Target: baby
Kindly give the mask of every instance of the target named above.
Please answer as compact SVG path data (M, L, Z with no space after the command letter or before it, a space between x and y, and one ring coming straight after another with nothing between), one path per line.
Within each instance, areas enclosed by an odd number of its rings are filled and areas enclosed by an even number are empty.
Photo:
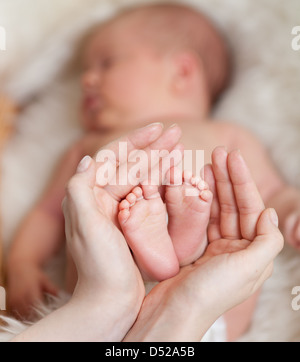
M64 223L61 206L66 184L75 171L80 160L85 155L94 155L101 147L129 130L154 122L161 122L168 126L177 123L183 130L182 142L188 150L205 150L205 163L210 163L210 156L216 146L223 145L230 149L241 149L267 206L277 210L286 240L296 247L300 246L300 195L298 190L286 185L275 169L262 145L245 129L229 123L212 121L209 116L213 105L229 83L231 68L230 56L225 41L213 25L202 14L182 5L158 4L124 11L113 19L95 29L86 43L83 56L84 71L82 77L82 117L86 135L73 146L64 157L50 186L24 222L12 246L8 260L8 293L12 308L23 314L27 312L30 305L42 298L44 292L55 294L57 290L44 274L43 267L63 245ZM177 174L176 168L168 177L171 185L166 188L163 202L157 186L145 185L136 188L120 203L119 224L139 266L146 278L163 280L177 274L180 265L192 263L201 255L207 244L206 230L210 214L211 194L203 180L192 177L192 173ZM255 304L255 297L229 313L228 332L234 339L248 327ZM74 268L68 268L69 291L75 286ZM198 196L187 196L186 191L190 188L197 190ZM165 221L167 209L169 222Z

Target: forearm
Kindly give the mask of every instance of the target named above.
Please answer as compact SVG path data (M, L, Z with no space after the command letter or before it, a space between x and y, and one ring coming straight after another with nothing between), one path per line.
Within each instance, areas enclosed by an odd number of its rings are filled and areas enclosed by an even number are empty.
M126 309L122 310L114 310L111 306L111 301L100 300L97 304L95 300L90 302L82 300L80 302L72 300L64 306L32 326L19 335L14 338L11 342L117 342L121 341L135 320L136 316Z
M18 233L11 247L8 259L8 267L13 264L24 262L34 263L41 266L43 265L58 251L62 244L63 239L64 223L62 217L61 219L49 213L38 206L30 213Z

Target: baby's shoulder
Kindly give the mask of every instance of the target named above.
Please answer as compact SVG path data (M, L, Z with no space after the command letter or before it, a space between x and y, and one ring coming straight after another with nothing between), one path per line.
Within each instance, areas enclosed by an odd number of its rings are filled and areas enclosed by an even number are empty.
M233 122L221 120L213 120L209 122L209 126L211 129L211 131L215 136L217 138L225 144L229 144L233 146L238 142L242 142L249 141L254 138L255 138L252 132L248 129L242 125Z
M215 135L218 142L216 143L227 145L230 149L238 148L242 149L249 148L258 147L261 145L261 141L253 131L245 126L232 122L217 120L219 121L214 121L210 123L214 129Z
M218 132L233 133L231 132L243 133L247 131L246 127L243 126L239 124L225 120L218 119L214 119L209 121L209 124L213 131Z

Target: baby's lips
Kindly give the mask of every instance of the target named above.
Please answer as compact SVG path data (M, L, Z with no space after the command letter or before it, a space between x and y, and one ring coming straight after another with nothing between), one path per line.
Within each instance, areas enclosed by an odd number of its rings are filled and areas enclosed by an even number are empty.
M86 110L96 110L100 108L101 104L101 102L97 96L94 96L88 95L84 97L83 102L83 108Z

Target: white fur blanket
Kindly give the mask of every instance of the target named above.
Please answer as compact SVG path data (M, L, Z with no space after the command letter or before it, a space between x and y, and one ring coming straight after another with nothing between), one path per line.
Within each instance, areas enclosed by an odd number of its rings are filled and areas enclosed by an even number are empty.
M1 211L3 218L3 235L7 249L20 222L42 192L57 161L65 149L79 134L77 105L79 94L77 79L74 73L65 72L79 38L93 24L106 18L122 7L131 4L148 2L141 0L37 0L10 0L0 2L0 26L6 27L7 39L7 52L0 52L0 92L5 91L26 107L18 120L16 132L5 151L2 167ZM182 0L182 2L200 8L217 22L229 38L236 59L236 71L233 85L224 97L216 110L217 117L245 125L257 134L269 150L274 161L287 181L292 184L300 187L300 52L292 49L292 28L300 24L300 1L294 0ZM300 312L292 309L292 288L300 284L300 254L287 247L277 260L274 275L264 286L251 329L242 339L246 341L300 341ZM10 325L10 332L0 334L0 340L6 340L23 328L14 322ZM53 277L60 281L56 266L51 269Z

